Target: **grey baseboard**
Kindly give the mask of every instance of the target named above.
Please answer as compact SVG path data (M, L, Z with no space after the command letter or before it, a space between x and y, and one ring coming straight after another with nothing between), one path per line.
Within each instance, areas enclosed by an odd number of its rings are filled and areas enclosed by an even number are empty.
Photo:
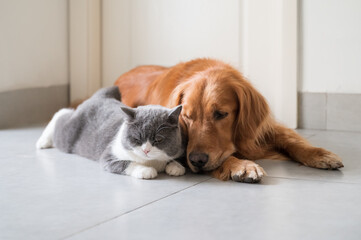
M62 85L60 86L55 86L43 88L36 88L16 90L7 92L0 92L0 129L8 128L21 127L44 123L50 120L54 113L61 108L69 106L69 85Z
M325 93L312 93L300 92L298 95L298 127L308 129L336 130L361 132L361 94L347 94Z

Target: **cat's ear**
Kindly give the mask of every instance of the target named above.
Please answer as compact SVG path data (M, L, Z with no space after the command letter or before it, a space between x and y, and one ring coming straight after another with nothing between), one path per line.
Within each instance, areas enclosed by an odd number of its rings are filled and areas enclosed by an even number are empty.
M182 108L182 105L179 105L175 107L176 108L171 109L169 114L168 115L168 122L172 124L176 125L178 124L179 116L181 112Z
M136 114L135 110L129 107L121 107L121 109L127 116L130 121L134 119Z

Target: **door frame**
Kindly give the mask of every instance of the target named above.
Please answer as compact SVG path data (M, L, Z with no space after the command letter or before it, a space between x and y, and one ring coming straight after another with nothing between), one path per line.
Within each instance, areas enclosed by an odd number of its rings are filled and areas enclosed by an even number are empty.
M101 28L102 16L101 12L102 0L75 0L77 1L68 0L69 12L68 18L69 24L69 67L70 89L70 101L72 102L78 100L85 99L91 96L95 91L101 87Z
M299 7L298 0L241 0L240 11L240 39L241 45L239 54L241 66L239 66L244 75L257 85L256 86L270 101L271 109L277 120L291 128L297 128L297 93L298 71L298 41L299 21L298 17ZM276 88L268 89L262 88L268 85L270 81Z

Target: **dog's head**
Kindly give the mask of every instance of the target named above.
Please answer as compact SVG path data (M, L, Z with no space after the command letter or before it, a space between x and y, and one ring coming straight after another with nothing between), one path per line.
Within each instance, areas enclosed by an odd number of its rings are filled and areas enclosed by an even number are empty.
M179 119L185 134L188 138L187 153L187 163L193 172L197 172L201 170L208 171L215 169L220 166L225 159L237 151L242 141L253 138L256 134L257 130L269 113L268 105L262 96L243 78L239 72L233 69L223 68L215 68L207 71L198 73L188 80L182 83L175 88L171 95L171 105L175 105L183 104L183 109Z

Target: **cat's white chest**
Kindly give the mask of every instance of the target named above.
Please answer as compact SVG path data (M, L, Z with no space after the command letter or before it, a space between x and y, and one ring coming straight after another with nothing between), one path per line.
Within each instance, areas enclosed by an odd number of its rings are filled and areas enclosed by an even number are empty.
M180 164L172 160L166 153L154 146L148 141L144 143L140 146L134 147L130 150L125 148L122 143L122 138L123 140L125 129L124 124L120 129L111 145L111 149L112 153L119 161L124 160L130 160L131 162L124 171L124 174L143 179L151 179L156 177L159 172L165 172L169 175L174 176L182 176L185 172L185 168Z

